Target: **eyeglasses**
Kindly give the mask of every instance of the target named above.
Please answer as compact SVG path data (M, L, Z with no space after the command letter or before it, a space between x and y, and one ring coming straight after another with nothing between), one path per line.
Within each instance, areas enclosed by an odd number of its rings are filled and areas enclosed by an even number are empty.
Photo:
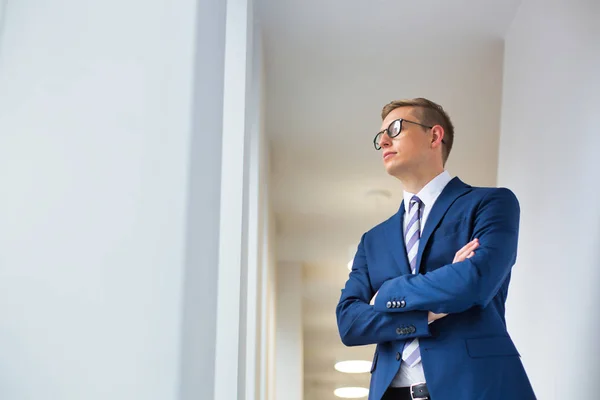
M402 123L405 122L411 123L430 129L434 127L432 126L424 125L420 123L403 119L398 119L391 122L387 129L379 132L375 137L373 141L375 149L380 151L381 147L380 142L384 134L386 134L391 138L395 138L401 133L402 129ZM445 142L442 138L442 143L446 143Z

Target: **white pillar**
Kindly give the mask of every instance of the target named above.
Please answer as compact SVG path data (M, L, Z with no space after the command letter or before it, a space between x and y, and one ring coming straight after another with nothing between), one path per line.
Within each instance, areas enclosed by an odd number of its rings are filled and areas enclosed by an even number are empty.
M12 400L47 398L71 400L168 399L250 399L256 371L246 366L247 349L254 348L259 334L247 340L245 331L257 317L254 304L246 307L247 295L256 290L241 284L252 271L246 271L249 248L258 244L248 233L248 213L257 204L248 202L247 109L253 98L248 86L252 46L252 2L247 0L108 0L100 2L68 0L10 2L0 20L0 82L0 304L0 374L5 380L1 395Z
M251 114L253 96L248 88L252 88L252 51L253 39L252 0L228 0L226 13L224 94L223 101L223 142L221 168L221 203L219 241L219 271L217 291L217 325L215 375L215 399L245 399L247 379L254 379L255 368L247 372L245 359L248 346L255 346L255 342L247 343L247 299L248 290L246 278L248 277L248 220L244 216L248 201L249 158L247 154L249 137L246 132Z
M189 150L197 5L193 0L51 0L45 1L21 0L7 3L0 41L0 204L0 368L2 398L14 400L45 399L78 400L175 399L179 390L182 286L184 275Z
M213 213L190 221L190 229L210 235L211 239L200 244L195 233L189 235L184 336L186 340L182 349L182 399L255 399L258 370L251 365L256 363L256 348L260 340L257 322L258 317L256 296L259 290L257 261L260 256L257 249L260 245L258 219L258 167L261 156L255 143L258 139L257 125L259 121L260 107L258 103L260 82L255 82L255 69L261 67L262 55L253 55L253 5L251 0L230 0L226 3L218 0L202 0L198 21L199 34L198 41L212 51L206 51L199 47L197 57L197 93L196 112L205 117L196 122L195 133L199 138L192 147L192 167L197 166L191 180L192 188L190 210L196 208ZM219 173L219 179L213 178L211 187L204 187L198 178L213 172ZM208 199L220 199L219 207L204 207Z
M304 377L302 313L302 266L297 263L280 263L277 270L276 337L276 400L303 400Z
M600 137L597 128L598 108L600 104L600 24L600 3L595 0L523 0L506 38L503 86L503 98L498 183L514 190L521 203L521 224L519 240L519 257L514 268L507 304L507 324L520 352L538 398L553 400L573 397L573 381L579 398L597 398L600 387L600 343L597 338L600 322L596 316L599 302L600 262L600 187L598 183Z
M262 98L263 94L262 77L262 46L259 25L254 23L252 39L253 43L251 58L252 69L250 87L250 98L247 107L248 116L246 130L250 137L246 156L249 162L248 173L248 202L246 211L248 222L248 231L247 272L243 281L246 287L244 304L246 309L245 332L245 369L247 376L245 382L246 400L258 400L260 396L262 372L261 367L261 357L263 342L260 336L266 336L266 332L262 326L262 307L263 293L267 291L262 279L264 273L262 261L266 256L264 252L264 246L266 227L264 223L264 215L270 209L265 204L265 190L268 177L264 168L266 151L263 145L265 138L262 117Z
M259 400L271 400L275 399L276 343L276 306L277 302L276 285L277 270L276 265L276 250L274 245L276 240L275 218L270 205L269 182L270 170L268 152L268 144L263 134L261 145L263 155L261 167L263 179L261 179L262 192L261 199L262 211L261 215L262 223L260 235L262 236L261 269L260 278L261 282L260 299L261 308L260 319L261 340L260 345L260 383Z
M261 370L266 371L264 386L261 399L272 400L276 399L276 383L277 379L276 374L276 349L277 345L276 341L277 301L277 275L276 250L274 244L276 240L275 217L273 212L269 211L266 218L265 223L268 227L268 231L265 236L268 240L265 252L267 258L263 270L267 269L266 286L266 291L264 297L266 313L266 318L262 320L265 327L266 325L266 352L264 356L264 360L265 364Z
M190 173L188 198L186 254L185 265L179 399L184 400L215 399L215 374L217 306L217 286L219 270L219 242L221 201L221 158L223 122L223 105L225 53L226 2L221 0L198 0L195 63L194 101L191 108L192 131L190 145ZM231 374L231 384L235 386L235 374Z

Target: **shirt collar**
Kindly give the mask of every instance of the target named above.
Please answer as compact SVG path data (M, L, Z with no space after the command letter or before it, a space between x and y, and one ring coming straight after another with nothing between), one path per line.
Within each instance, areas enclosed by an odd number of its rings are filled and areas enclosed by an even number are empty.
M429 182L417 195L423 203L425 207L431 207L432 205L439 196L445 187L452 179L449 173L445 170ZM403 195L405 211L408 210L408 206L414 194L406 191L405 190Z

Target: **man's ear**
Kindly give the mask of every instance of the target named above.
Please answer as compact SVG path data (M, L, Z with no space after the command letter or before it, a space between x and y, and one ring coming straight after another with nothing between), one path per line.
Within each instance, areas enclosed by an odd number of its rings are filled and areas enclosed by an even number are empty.
M436 125L431 128L432 135L431 144L432 149L442 145L442 141L444 137L445 133L443 127L439 125Z

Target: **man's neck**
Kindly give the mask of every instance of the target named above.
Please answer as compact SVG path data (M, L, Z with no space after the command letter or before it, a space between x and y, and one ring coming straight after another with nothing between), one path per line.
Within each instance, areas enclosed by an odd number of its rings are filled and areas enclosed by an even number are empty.
M408 192L413 194L417 194L430 182L439 175L444 172L444 168L427 171L422 171L421 173L413 174L415 173L406 176L398 177L402 183L404 190Z

